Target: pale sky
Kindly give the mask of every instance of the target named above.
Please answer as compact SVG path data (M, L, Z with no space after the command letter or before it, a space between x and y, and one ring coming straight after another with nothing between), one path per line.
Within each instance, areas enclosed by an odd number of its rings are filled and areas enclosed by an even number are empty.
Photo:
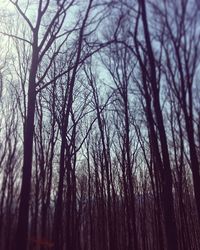
M0 0L0 7L1 11L6 10L12 10L13 9L14 11L14 7L12 3L11 4L9 0Z

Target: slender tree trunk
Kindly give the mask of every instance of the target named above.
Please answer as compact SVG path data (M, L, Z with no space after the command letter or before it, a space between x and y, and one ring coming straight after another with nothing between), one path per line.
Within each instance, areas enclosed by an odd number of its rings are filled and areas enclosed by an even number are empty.
M156 74L155 61L153 52L151 44L148 26L146 13L145 0L141 0L140 2L142 17L144 32L145 39L147 48L147 53L149 61L150 69L150 82L152 90L153 98L153 103L158 129L160 138L162 153L163 167L163 193L162 197L163 201L163 205L165 221L165 225L168 250L178 250L177 230L176 225L175 214L173 205L172 182L172 177L170 165L169 155L166 136L164 126L162 114L159 101L159 91L157 83Z
M33 46L32 56L31 69L29 78L28 99L27 112L27 116L25 121L24 132L24 150L22 182L20 198L19 214L18 221L16 238L16 242L15 249L18 250L26 250L28 241L29 223L29 205L31 186L32 159L33 151L33 146L34 124L35 107L36 101L36 82L35 84L37 71L38 55L38 50L36 42Z

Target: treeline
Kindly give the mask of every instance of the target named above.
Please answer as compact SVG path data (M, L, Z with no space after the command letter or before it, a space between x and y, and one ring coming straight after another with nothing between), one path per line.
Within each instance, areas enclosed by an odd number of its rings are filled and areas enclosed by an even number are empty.
M196 0L118 0L114 1L94 0L83 1L75 0L41 0L35 1L21 0L8 0L0 14L1 23L0 32L1 40L0 77L0 249L12 250L45 249L64 250L200 250L200 242L200 89L199 85L200 39L200 6Z

